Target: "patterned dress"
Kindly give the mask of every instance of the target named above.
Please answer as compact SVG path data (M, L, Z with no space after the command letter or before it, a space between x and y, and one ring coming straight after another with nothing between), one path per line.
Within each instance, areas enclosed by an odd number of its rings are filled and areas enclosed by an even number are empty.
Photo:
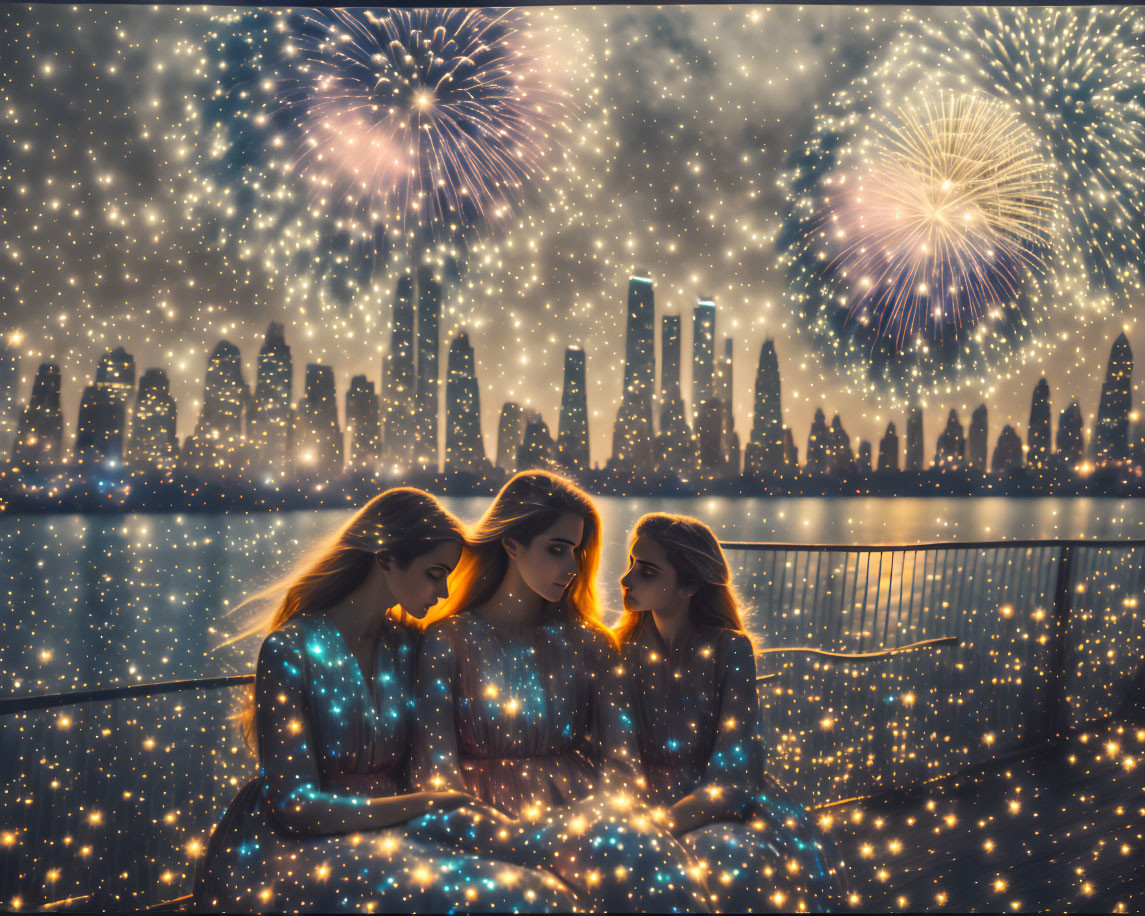
M479 823L482 817L472 810L454 812L444 818L432 814L403 825L364 832L317 835L306 831L316 812L330 819L359 807L369 798L406 792L409 748L414 730L417 634L388 618L383 625L369 680L335 626L320 616L302 614L268 636L260 649L255 684L260 773L237 794L212 836L196 882L195 901L197 908L230 911L319 911L442 912L456 909L498 911L567 911L576 907L573 897L555 876L483 857L417 838L419 827L432 834L443 823Z
M420 729L416 759L416 780L422 788L454 788L469 791L516 820L493 835L473 833L467 841L476 845L492 843L496 857L552 871L572 887L588 908L642 912L706 911L705 893L682 847L654 821L651 810L638 801L639 763L616 652L606 634L572 619L553 606L541 624L511 638L473 612L462 612L431 626L424 636L419 678Z
M673 648L666 647L650 614L644 614L639 627L620 649L628 675L636 734L651 804L667 808L694 792L722 799L736 812L734 818L707 824L679 837L705 875L713 908L718 912L792 911L803 905L814 912L840 905L842 865L831 844L817 832L806 810L785 797L764 775L755 657L747 636L725 629L695 627Z

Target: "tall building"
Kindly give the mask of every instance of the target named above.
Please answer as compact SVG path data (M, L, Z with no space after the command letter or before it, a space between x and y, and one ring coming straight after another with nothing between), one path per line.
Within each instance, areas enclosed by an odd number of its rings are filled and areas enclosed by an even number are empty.
M735 427L734 410L734 388L733 379L734 343L733 338L727 336L724 340L724 352L718 361L715 381L716 397L720 400L725 416L725 474L732 477L739 476L741 469L741 448L739 436Z
M390 347L384 361L382 386L383 426L383 463L389 472L403 473L411 467L414 454L415 420L415 395L416 381L414 361L414 280L408 273L400 278L397 286L390 325Z
M1081 408L1077 402L1072 402L1060 415L1056 439L1056 459L1059 465L1071 471L1082 461L1084 454L1084 424Z
M1028 466L1035 471L1042 471L1048 468L1051 454L1051 416L1050 391L1047 379L1041 378L1035 388L1032 399L1027 440L1028 448L1026 461Z
M442 308L442 286L434 277L432 268L423 264L418 272L416 425L415 448L415 463L421 468L435 472L439 469L438 430L440 395L439 353L440 349L440 323Z
M854 472L854 456L851 446L849 437L842 425L840 416L836 414L833 418L829 431L828 446L828 469L830 473L840 474Z
M380 401L373 382L364 375L355 375L351 380L346 394L345 417L349 450L348 470L353 473L373 473L378 470L381 457L381 422Z
M1122 332L1113 344L1102 389L1091 446L1091 456L1096 463L1123 460L1128 457L1128 417L1131 407L1132 396L1131 379L1133 360L1132 352L1126 335Z
M1021 468L1023 463L1021 439L1015 430L1009 425L1005 425L998 439L992 457L991 468L994 474L1000 474L1012 469Z
M627 312L624 387L614 429L611 466L620 471L647 474L653 471L652 450L653 433L652 402L655 373L654 344L654 306L651 279L634 275L629 282Z
M299 407L298 417L300 430L296 442L296 464L299 476L311 481L325 481L339 478L343 473L344 444L338 416L334 369L328 365L307 364L305 372L305 396Z
M817 407L814 416L809 435L806 453L805 467L808 474L825 474L828 469L829 446L831 441L823 410Z
M938 438L935 455L934 466L941 471L945 472L962 470L966 463L966 444L962 425L955 409L951 409L946 426Z
M729 431L727 421L727 412L719 398L713 397L702 407L696 429L699 457L700 475L709 479L720 479L734 476L739 470L731 467L729 460Z
M694 310L692 352L692 413L694 426L698 421L699 414L704 404L715 395L714 383L715 329L716 306L712 299L701 299Z
M119 467L122 463L127 422L128 401L135 384L135 367L133 358L122 346L103 355L97 368L95 383L85 388L82 397L77 423L75 454L77 462L84 464L104 463L109 468Z
M906 438L905 471L923 471L924 454L923 435L923 418L921 409L915 407L908 416Z
M764 477L781 473L784 469L783 429L780 400L780 379L777 357L773 341L769 339L762 344L757 370L752 428L744 459L744 474L756 477Z
M496 459L496 466L509 475L517 471L517 454L524 440L526 421L526 414L520 405L514 402L505 402L499 417Z
M19 354L14 348L0 343L0 455L9 455L14 443L19 416L18 390L19 386Z
M858 454L855 464L855 468L857 473L864 476L871 474L872 470L872 447L871 442L865 439L861 439L859 443Z
M547 425L539 413L532 411L527 414L522 444L518 449L517 466L521 471L539 468L544 469L556 469L557 450Z
M289 474L293 463L292 447L295 422L292 403L293 379L293 365L290 347L286 344L283 325L271 321L258 355L255 391L247 431L247 439L252 459L264 480L279 481Z
M880 439L877 467L878 472L896 472L900 470L899 453L899 439L895 425L892 421L887 427L884 436Z
M34 380L29 402L19 418L11 461L25 471L45 473L57 466L61 459L63 421L60 406L61 376L58 364L42 363Z
M659 407L660 430L654 441L653 469L657 475L687 480L696 473L698 464L697 443L688 422L683 400L680 376L681 370L681 318L677 315L664 315L661 324L661 351L662 359Z
M797 473L799 466L797 445L795 445L792 430L788 427L784 427L783 434L784 456L784 467L786 472L790 474Z
M675 423L675 411L679 409L682 419L683 411L681 381L681 319L679 315L663 315L661 321L661 367L659 405L659 428L662 433Z
M580 347L568 347L565 353L563 385L559 420L557 446L559 462L565 467L576 472L587 470L589 466L589 455L585 352Z
M981 403L972 413L967 446L967 457L969 467L981 473L985 472L987 468L988 436L988 417L986 405Z
M174 470L178 456L178 442L176 432L177 415L175 402L170 394L167 373L162 369L152 368L145 370L140 379L132 420L127 452L128 463L134 470L144 473L169 472Z
M243 433L244 419L250 404L250 390L242 375L241 355L237 347L222 339L208 358L202 405L194 431L188 438L180 456L180 466L189 473L204 479L233 478L243 475L246 464L245 438Z
M479 387L476 377L474 352L467 335L461 332L451 342L448 358L446 396L446 437L445 468L447 473L461 473L483 476L489 469L481 428Z

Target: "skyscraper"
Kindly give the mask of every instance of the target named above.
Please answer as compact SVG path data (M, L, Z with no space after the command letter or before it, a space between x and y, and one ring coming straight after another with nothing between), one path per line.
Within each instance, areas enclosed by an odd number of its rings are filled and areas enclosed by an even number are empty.
M344 444L338 416L334 371L329 365L307 364L305 372L305 396L299 407L299 434L296 441L296 460L299 476L311 481L325 481L339 478L343 471Z
M872 445L867 439L861 439L859 443L858 452L855 464L855 468L857 473L864 476L869 475L872 471Z
M292 400L293 378L293 365L290 347L285 342L283 326L277 322L270 322L258 357L255 392L247 432L247 438L252 458L259 470L260 479L282 480L291 469L294 422Z
M565 352L563 385L557 441L558 458L561 464L570 470L579 472L589 469L588 421L587 413L585 352L579 347L568 347Z
M899 457L899 440L895 425L892 421L887 427L884 436L880 439L877 466L877 472L896 472L900 470Z
M84 388L77 423L75 455L80 464L105 463L109 469L122 465L127 424L127 405L135 380L134 359L122 346L104 354L97 368L95 384Z
M948 416L948 420L945 428L938 438L934 463L935 467L941 471L945 472L962 470L965 466L966 460L965 454L966 446L962 425L955 409L951 409Z
M244 472L246 460L243 421L250 404L250 392L242 374L241 356L238 347L222 339L208 358L202 406L194 431L188 438L180 456L180 464L187 472L205 479L238 477Z
M556 468L556 445L551 436L548 426L538 412L532 411L527 414L522 444L518 449L517 460L518 470L522 471L536 468L551 469Z
M384 361L382 390L383 416L383 463L389 472L404 473L413 463L415 427L415 390L416 382L414 362L414 280L408 273L400 278L397 286L390 325L391 334L390 347Z
M781 473L784 469L783 428L780 395L780 378L776 353L773 341L769 339L762 344L756 376L752 432L745 452L744 473L759 478Z
M496 459L496 466L508 474L517 472L517 454L524 438L526 419L524 410L516 402L508 402L503 405L499 418Z
M808 439L805 462L806 471L810 474L822 474L827 472L830 440L830 435L822 408L817 408L814 415Z
M664 315L661 324L661 352L662 358L659 412L660 431L654 440L653 469L658 475L688 479L697 471L698 458L695 439L689 426L683 401L680 377L681 367L681 320L679 315Z
M968 464L971 468L981 473L985 472L987 468L988 436L988 417L986 405L981 403L972 414L969 432L967 452Z
M1050 390L1046 378L1041 378L1035 388L1032 398L1027 441L1028 447L1027 464L1032 470L1043 471L1048 468L1051 451L1051 417Z
M645 277L635 276L630 278L628 294L624 386L621 403L614 426L612 465L617 470L647 474L653 470L652 453L652 400L655 370L653 329L654 325L654 306L651 280Z
M924 452L923 435L923 418L921 409L915 407L908 416L906 438L905 471L923 471Z
M724 341L724 352L718 362L715 383L716 397L720 400L724 415L724 431L725 476L734 477L740 475L741 465L741 448L738 433L735 427L734 410L734 389L733 380L734 340L728 336Z
M63 422L60 407L61 376L58 364L44 363L39 366L33 385L28 406L23 410L18 424L11 462L27 472L46 473L60 463L61 455Z
M422 265L418 272L416 426L415 449L415 462L419 467L434 472L439 471L438 434L440 391L439 355L440 349L440 322L442 307L442 288L428 265Z
M1132 352L1126 335L1122 332L1113 344L1102 389L1091 446L1091 457L1098 463L1122 460L1128 458L1128 418L1132 398L1131 377L1133 365Z
M169 472L174 469L178 455L178 442L176 434L176 404L169 392L169 384L166 371L156 368L146 369L140 378L138 392L133 413L127 451L127 461L133 469L144 473Z
M1061 412L1056 439L1056 459L1059 465L1071 471L1081 462L1084 455L1084 424L1081 408L1077 402L1073 402Z
M380 402L373 383L364 375L355 375L351 380L346 396L345 416L349 446L348 470L355 473L374 473L378 470L381 456L381 425Z
M850 442L850 438L843 427L840 415L835 413L829 430L828 449L828 469L830 473L838 474L851 473L854 469L854 456Z
M445 468L447 473L462 473L480 476L486 474L489 468L481 430L479 385L476 378L474 352L467 335L462 331L451 342L448 358L446 396L446 441Z
M715 304L712 299L701 299L694 310L692 356L692 404L693 424L696 424L702 406L715 395L714 386Z
M998 474L1022 467L1022 442L1016 431L1009 425L1005 425L999 436L993 453L991 465L993 473Z

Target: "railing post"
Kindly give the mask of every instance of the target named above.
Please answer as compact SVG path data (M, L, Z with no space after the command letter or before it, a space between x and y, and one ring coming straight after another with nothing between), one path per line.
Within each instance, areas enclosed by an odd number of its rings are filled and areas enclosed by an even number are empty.
M1068 542L1062 545L1053 599L1053 618L1046 699L1040 739L1051 740L1066 731L1068 724L1068 710L1065 693L1068 651L1067 642L1073 596L1071 583L1077 545Z

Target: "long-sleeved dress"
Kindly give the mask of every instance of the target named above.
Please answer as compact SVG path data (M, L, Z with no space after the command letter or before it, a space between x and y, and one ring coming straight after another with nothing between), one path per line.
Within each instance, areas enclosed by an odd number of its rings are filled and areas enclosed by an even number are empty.
M649 912L706 911L705 891L682 847L654 821L650 810L638 800L639 765L616 652L605 634L570 618L553 606L541 624L511 638L473 612L463 611L432 626L424 633L419 678L420 729L416 759L416 780L421 789L451 788L469 791L518 820L519 828L498 831L495 855L526 865L551 869L577 892L589 908Z
M802 903L813 912L840 904L842 869L833 845L818 833L805 809L791 801L764 776L756 666L751 643L745 635L726 629L695 627L673 648L666 647L649 613L621 649L629 682L636 735L647 783L648 801L666 808L695 792L724 800L736 815L685 833L679 839L702 868L716 912L791 911Z
M318 816L329 822L360 808L368 799L406 792L409 747L414 730L417 634L389 618L383 623L369 681L336 627L319 616L300 614L265 638L259 654L254 692L261 772L238 792L212 836L196 882L195 901L198 908L231 911L330 911L437 912L456 910L571 910L576 901L555 876L414 838L422 817L406 825L352 833L314 834L312 825ZM454 820L480 821L479 815L454 814Z

